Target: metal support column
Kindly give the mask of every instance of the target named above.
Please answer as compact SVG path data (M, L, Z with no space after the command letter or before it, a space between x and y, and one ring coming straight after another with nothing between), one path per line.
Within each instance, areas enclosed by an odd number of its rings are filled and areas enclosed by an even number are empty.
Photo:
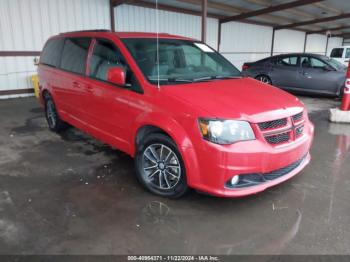
M110 0L110 14L111 30L113 32L115 32L115 24L114 9L114 4L113 0Z
M277 29L273 29L272 36L271 50L270 55L273 56L274 48L275 33L275 30Z
M308 33L305 33L304 45L303 52L304 54L306 52L306 48L307 44Z
M207 9L208 5L207 0L202 0L202 23L201 38L202 42L206 43L207 26Z
M326 57L327 55L327 53L329 41L330 36L327 36L326 46L325 53Z
M219 20L218 27L218 32L217 47L217 51L220 52L221 37L221 30L222 24Z

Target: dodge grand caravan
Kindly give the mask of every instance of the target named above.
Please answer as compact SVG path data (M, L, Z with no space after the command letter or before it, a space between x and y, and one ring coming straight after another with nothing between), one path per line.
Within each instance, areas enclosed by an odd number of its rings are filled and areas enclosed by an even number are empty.
M242 78L239 71L222 56L207 45L195 40L173 35L145 33L116 33L95 30L60 34L49 39L43 49L38 70L40 82L40 99L45 108L46 117L50 130L57 132L63 130L68 124L78 128L100 140L134 157L137 178L143 186L153 193L167 197L180 197L191 188L217 196L236 197L257 193L291 178L302 170L310 161L309 151L312 141L314 128L302 103L295 97L274 87L249 78Z

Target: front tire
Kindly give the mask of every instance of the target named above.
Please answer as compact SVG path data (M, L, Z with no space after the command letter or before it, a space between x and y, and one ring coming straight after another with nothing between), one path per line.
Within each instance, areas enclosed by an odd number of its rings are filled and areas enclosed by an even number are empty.
M137 153L135 159L135 166L137 178L144 187L153 193L164 197L175 198L179 198L188 192L185 167L180 153L178 150L176 145L171 138L163 134L158 133L156 134L152 134L146 137L140 144L137 149Z
M45 114L48 125L50 130L57 133L66 129L68 125L63 121L60 118L57 112L57 110L55 104L53 100L49 94L45 94L44 98L45 100Z

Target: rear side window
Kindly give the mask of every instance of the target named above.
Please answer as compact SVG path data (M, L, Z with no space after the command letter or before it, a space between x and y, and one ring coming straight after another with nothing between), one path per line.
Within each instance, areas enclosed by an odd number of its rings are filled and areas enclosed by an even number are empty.
M43 50L40 59L40 63L46 65L54 67L57 67L59 63L64 42L64 39L60 38L58 39L53 39L48 41Z
M342 58L343 52L344 49L342 48L334 48L331 53L330 57L337 58Z
M278 65L287 66L295 66L297 65L298 57L296 56L293 56L289 57L278 57L276 61L277 66Z
M81 74L85 74L86 62L86 61L91 40L90 38L68 38L65 40L61 61L61 66L60 64L61 69L69 71L74 73Z

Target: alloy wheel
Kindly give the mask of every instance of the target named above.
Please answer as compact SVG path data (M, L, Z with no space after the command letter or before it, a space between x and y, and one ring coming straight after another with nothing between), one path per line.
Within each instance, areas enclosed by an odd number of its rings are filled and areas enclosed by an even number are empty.
M266 76L260 76L256 79L259 80L259 81L267 84L271 84L271 80Z
M55 106L52 100L48 100L46 104L46 111L48 123L51 128L54 128L56 126L57 120L57 115L56 111Z
M181 166L178 158L174 151L168 147L162 144L151 144L143 151L142 158L142 166L144 181L152 185L151 186L161 190L168 190L173 188L179 183L181 176Z

